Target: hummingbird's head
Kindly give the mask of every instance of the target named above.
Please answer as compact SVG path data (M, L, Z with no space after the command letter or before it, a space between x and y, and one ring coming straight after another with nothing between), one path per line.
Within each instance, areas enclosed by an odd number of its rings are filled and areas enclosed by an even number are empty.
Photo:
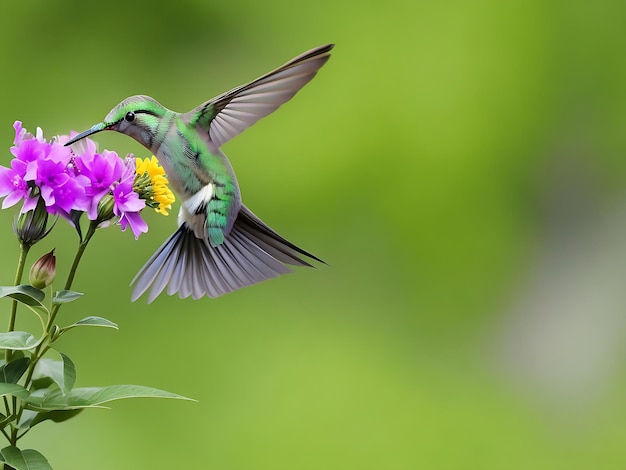
M104 121L93 126L89 129L71 138L65 145L70 145L88 136L104 130L113 130L130 136L149 149L151 149L153 141L158 125L160 121L168 110L151 97L141 95L137 95L125 99L112 109L105 118Z

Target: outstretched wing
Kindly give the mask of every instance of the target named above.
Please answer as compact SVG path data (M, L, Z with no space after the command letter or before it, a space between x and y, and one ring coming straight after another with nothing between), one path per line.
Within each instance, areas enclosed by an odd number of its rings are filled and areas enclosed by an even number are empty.
M186 115L191 125L195 125L199 131L208 132L210 141L218 148L231 139L242 132L263 117L267 116L292 97L307 83L314 77L317 72L326 62L330 56L330 52L334 45L328 44L316 48L302 54L276 69L249 83L233 89L206 102L191 111Z

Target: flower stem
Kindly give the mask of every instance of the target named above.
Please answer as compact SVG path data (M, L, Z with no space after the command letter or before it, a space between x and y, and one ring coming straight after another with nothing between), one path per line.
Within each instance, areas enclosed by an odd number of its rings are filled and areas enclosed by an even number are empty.
M15 287L21 283L21 281L27 256L31 246L30 244L20 243L20 254L14 282ZM8 328L8 332L14 331L17 311L17 301L13 299ZM16 410L17 408L17 398L13 397L10 405L8 401L4 396L4 403L7 414L8 417L11 412L11 409ZM5 349L5 363L9 363L11 361L13 350L9 349ZM2 432L12 444L14 444L7 433L3 428ZM4 465L3 468L10 469L9 465Z
M97 226L93 221L89 226L88 230L84 239L79 246L76 254L65 285L65 289L68 290L70 289L74 279L78 265L86 248L88 243L95 233Z
M24 387L28 389L31 383L35 367L37 363L50 348L50 343L54 340L53 336L54 328L54 321L61 305L58 303L54 303L46 326L45 337L43 341L36 347L32 355L32 359L27 370ZM84 239L80 243L75 256L66 281L64 289L68 291L71 287L80 261L89 242L95 233L98 224L92 221ZM10 443L15 446L18 439L24 435L18 435L18 428L12 426L12 430L10 438ZM22 404L19 409L14 423L18 424L24 410L24 405Z
M77 251L65 284L64 289L67 290L71 289L72 284L79 264L85 250L90 240L95 233L97 226L94 222L91 222L85 237L80 244ZM61 304L54 304L52 309L50 318L48 322L48 331L50 334L50 330L53 326L53 323Z
M26 389L30 384L36 363L43 355L47 350L51 337L55 319L61 305L62 304L55 303L52 307L50 316L47 323L45 333L46 337L35 349L33 355L33 359L30 364L26 376L25 385ZM88 243L95 233L97 226L96 224L92 222L85 237L81 242L75 255L74 260L69 272L64 289L69 290L73 282L77 268Z
M16 286L20 284L22 277L28 252L30 249L30 245L22 243L20 243L20 256L18 262L14 284ZM17 300L13 300L12 305L9 322L8 328L8 332L14 331L16 319L17 308L18 304ZM12 350L8 348L5 352L5 357L6 363L10 362L12 354Z

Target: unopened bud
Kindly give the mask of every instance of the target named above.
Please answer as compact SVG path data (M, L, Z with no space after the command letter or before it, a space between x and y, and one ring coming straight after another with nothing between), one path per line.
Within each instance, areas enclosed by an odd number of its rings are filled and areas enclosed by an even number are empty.
M114 217L114 205L115 201L113 195L107 193L98 203L97 213L98 221L103 222L110 220Z
M14 232L21 244L31 246L43 239L52 229L54 224L48 228L48 214L43 200L40 196L36 207L32 210L20 214L13 220L13 228Z
M54 248L53 250L40 258L34 263L30 270L29 275L30 285L39 289L43 289L51 284L54 280L56 272L56 259L54 255Z

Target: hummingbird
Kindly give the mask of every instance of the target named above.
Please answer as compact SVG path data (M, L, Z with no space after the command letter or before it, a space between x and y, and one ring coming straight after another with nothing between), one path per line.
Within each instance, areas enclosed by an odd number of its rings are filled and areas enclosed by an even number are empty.
M181 201L177 229L153 254L130 283L134 286L131 298L134 302L149 289L148 303L152 302L165 288L168 295L178 294L180 298L216 297L292 271L287 265L312 267L309 261L325 262L280 236L243 204L235 173L221 146L289 100L312 79L329 58L334 44L327 44L307 51L267 74L215 97L186 113L171 111L149 96L137 95L124 99L110 111L103 121L70 139L65 146L101 131L110 130L128 135L151 151L163 167L173 190Z

